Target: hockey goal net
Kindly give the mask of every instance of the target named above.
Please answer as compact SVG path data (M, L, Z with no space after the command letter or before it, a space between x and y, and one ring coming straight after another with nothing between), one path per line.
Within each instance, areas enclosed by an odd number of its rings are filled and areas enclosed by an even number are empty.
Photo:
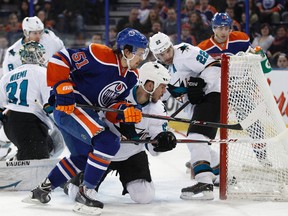
M288 201L288 137L286 127L264 74L261 68L261 58L259 55L244 53L240 56L237 55L229 57L225 55L222 56L221 103L221 122L231 124L240 123L244 130L232 130L220 129L220 139L251 139L251 142L243 143L220 144L220 199L239 199L262 200L277 200Z

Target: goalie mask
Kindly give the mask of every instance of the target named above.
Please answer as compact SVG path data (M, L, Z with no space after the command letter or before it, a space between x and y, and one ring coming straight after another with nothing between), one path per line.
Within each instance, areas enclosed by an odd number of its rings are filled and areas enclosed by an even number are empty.
M157 88L160 84L164 84L167 85L170 81L171 77L167 69L162 65L156 62L148 62L144 64L139 68L139 85L143 87L143 88L147 93L152 94ZM152 91L150 92L147 90L146 90L144 86L147 81L153 81L154 83L154 87Z
M45 55L45 50L42 44L32 41L25 43L21 49L19 51L20 58L23 64L38 64L42 66L44 66L46 62L45 63L44 53Z

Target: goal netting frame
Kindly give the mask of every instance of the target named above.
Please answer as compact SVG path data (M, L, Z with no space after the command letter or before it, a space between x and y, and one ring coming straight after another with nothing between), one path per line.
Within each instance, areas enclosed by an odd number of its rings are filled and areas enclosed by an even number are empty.
M243 139L249 138L257 140L265 140L265 142L252 143L254 142L222 144L220 146L220 199L239 199L288 201L288 135L286 127L266 78L262 71L261 64L261 56L249 53L243 53L239 55L232 56L222 55L221 96L221 123L232 124L245 122L242 131L224 129L220 129L220 139L228 139L232 138Z

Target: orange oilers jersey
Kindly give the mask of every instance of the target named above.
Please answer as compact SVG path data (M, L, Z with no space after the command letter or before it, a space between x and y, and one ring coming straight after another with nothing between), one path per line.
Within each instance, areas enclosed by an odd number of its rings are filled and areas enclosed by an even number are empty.
M126 68L122 67L120 59L117 55L115 55L112 49L106 46L98 44L90 44L89 47L78 49L64 49L54 55L48 64L47 71L47 82L48 86L54 86L58 81L70 79L73 83L74 91L76 103L83 103L85 104L90 103L97 106L106 107L115 102L123 100L126 98L130 91L137 83L138 77L138 73L137 69L133 70L129 70Z
M213 35L210 39L205 40L198 44L198 47L203 50L210 54L212 57L221 56L221 54L234 55L241 51L245 51L249 48L250 44L251 46L249 37L246 33L238 31L234 31L230 33L227 41L223 43L218 43L214 40Z

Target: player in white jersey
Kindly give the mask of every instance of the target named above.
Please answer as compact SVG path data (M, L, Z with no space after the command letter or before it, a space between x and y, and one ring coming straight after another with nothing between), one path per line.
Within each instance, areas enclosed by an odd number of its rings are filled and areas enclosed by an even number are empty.
M176 145L176 139L173 133L167 131L167 121L163 120L147 118L142 118L141 122L135 125L122 123L114 125L108 121L106 121L111 131L125 139L133 140L142 139L153 139L158 140L158 144L134 144L134 142L122 144L119 150L110 164L108 171L102 180L103 181L108 172L115 169L120 175L120 180L124 189L122 195L129 193L131 199L137 203L149 203L153 200L155 193L155 188L150 173L148 159L145 150L147 150L154 156L158 155L161 152L171 151ZM139 70L139 85L134 87L127 99L134 104L140 104L142 107L142 112L159 115L167 115L167 113L164 105L160 99L166 91L166 87L170 80L170 76L167 69L159 63L147 62ZM73 183L68 184L68 194L72 199L76 197L77 188L74 184L79 185L79 179L82 178L78 176L78 179L72 181Z
M28 42L20 49L19 54L23 65L8 73L3 76L0 81L0 107L4 110L2 114L2 120L6 136L10 139L17 148L17 160L40 159L49 158L49 154L53 148L53 142L48 133L49 128L51 128L53 123L41 107L47 102L50 95L50 87L46 87L46 69L43 65L45 61L44 57L45 51L44 47L40 44L36 42ZM40 107L37 103L41 103Z
M183 105L187 100L191 103L185 108L192 120L199 120L213 122L219 122L220 118L220 80L221 72L220 63L198 47L185 43L178 44L173 46L168 36L160 32L151 37L150 36L149 46L155 57L162 63L168 66L171 77L170 85L168 83L168 92L174 97ZM213 199L213 178L215 178L212 172L213 163L217 163L218 159L213 157L217 154L212 154L209 144L198 143L196 144L187 144L189 150L191 154L191 162L195 176L195 180L199 183L190 187L182 188L181 199L201 199L206 200ZM214 139L216 135L217 129L206 127L197 126L190 124L188 131L188 139Z
M43 45L46 52L44 57L47 61L51 58L53 54L65 47L61 39L54 34L51 30L44 29L44 25L38 17L34 16L35 17L27 17L23 19L22 26L24 37L20 39L7 49L4 59L3 64L3 75L22 65L22 63L19 55L19 51L24 44L30 41L35 41Z

